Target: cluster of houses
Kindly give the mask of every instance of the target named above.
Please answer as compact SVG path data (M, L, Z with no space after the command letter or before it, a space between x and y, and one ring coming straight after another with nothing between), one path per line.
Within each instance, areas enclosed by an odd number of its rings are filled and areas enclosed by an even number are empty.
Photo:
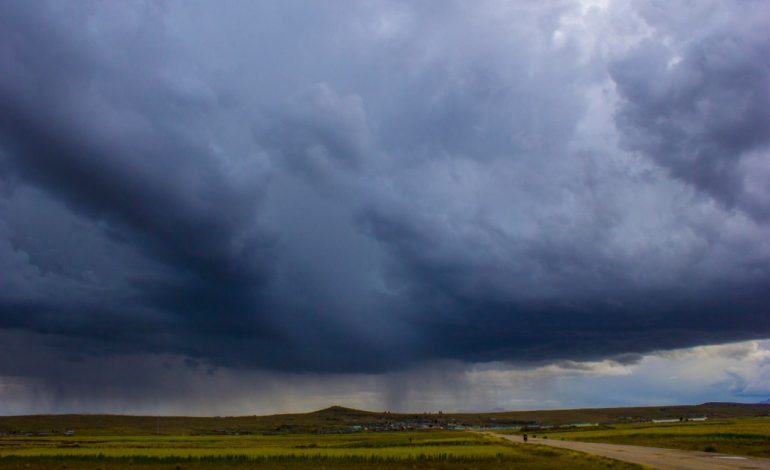
M363 424L356 424L349 426L346 430L342 429L336 429L336 432L376 432L397 431L420 430L428 430L453 429L449 426L457 426L453 424L438 423L432 420L400 420L398 421L375 422Z
M217 428L216 427L213 434L218 435L236 435L234 436L243 435L248 435L253 433L251 431L235 429Z
M454 418L446 419L437 418L426 414L396 420L392 419L387 419L366 423L354 424L347 426L334 426L318 429L317 433L328 434L365 432L405 431L416 430L477 430L488 431L511 430L546 430L554 428L596 427L600 423L588 422L578 422L556 426L534 422L511 422L474 425L458 422ZM0 432L0 437L37 437L60 436L75 436L75 431L70 429L63 431L39 431L35 432L23 431ZM707 421L706 415L699 417L688 417L653 419L648 422L654 423L672 423L692 421ZM252 431L237 429L218 428L211 432L196 433L196 434L237 435L252 434ZM281 428L275 430L280 433ZM286 431L290 430L288 425Z
M578 428L599 426L599 422L580 422L558 425L541 424L536 422L516 423L500 423L477 425L464 424L452 421L444 422L433 419L408 419L400 421L393 421L364 424L355 424L346 429L330 429L319 432L330 433L390 431L419 430L437 430L441 429L456 430L493 431L522 429L527 430L547 430L557 428ZM706 421L707 417L689 417L658 419L651 419L652 423L668 423L694 421Z
M401 421L403 422L379 423L374 423L366 425L356 424L349 427L346 432L357 432L421 430L462 430L485 431L517 430L521 429L530 430L544 430L556 428L585 427L598 426L598 423L574 423L556 426L536 423L496 424L473 425L458 423L439 423L415 421ZM345 432L338 429L334 431L330 430L326 432Z
M364 424L355 424L350 426L346 429L332 429L320 432L329 433L354 432L371 432L421 430L463 430L486 431L515 430L521 429L530 430L543 430L558 427L580 427L597 426L599 423L587 423L581 422L558 426L542 424L535 422L519 422L497 423L474 425L458 422L454 420L445 421L441 421L434 419L423 419L416 418L397 421L379 422Z
M678 422L699 421L706 421L708 417L702 416L704 417L684 417L676 418L654 419L651 420L652 423L674 423Z

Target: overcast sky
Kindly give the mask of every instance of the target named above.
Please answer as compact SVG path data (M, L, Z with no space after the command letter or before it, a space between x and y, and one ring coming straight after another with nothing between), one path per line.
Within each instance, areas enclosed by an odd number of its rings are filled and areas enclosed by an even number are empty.
M212 1L124 2L0 1L0 413L95 411L139 413L232 414L313 409L334 403L378 409L499 409L695 402L713 400L760 401L770 393L770 227L770 3L763 0L685 1Z

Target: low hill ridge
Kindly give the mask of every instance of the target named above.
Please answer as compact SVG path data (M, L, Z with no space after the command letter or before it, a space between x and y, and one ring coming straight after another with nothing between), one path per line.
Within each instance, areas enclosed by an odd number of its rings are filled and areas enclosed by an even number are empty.
M341 406L337 405L333 405L326 408L309 413L316 415L322 414L326 415L331 414L347 414L368 415L373 413L373 412L355 409Z
M719 419L745 417L770 417L770 404L705 403L698 405L666 405L637 407L549 410L537 410L479 413L380 412L361 410L335 405L309 413L286 414L262 416L198 417L166 416L94 415L83 414L18 416L0 416L0 433L61 433L70 429L80 435L155 435L263 434L349 432L358 429L374 430L411 428L490 427L525 425L565 425L585 423L613 424L646 422L655 419L681 419L696 418Z

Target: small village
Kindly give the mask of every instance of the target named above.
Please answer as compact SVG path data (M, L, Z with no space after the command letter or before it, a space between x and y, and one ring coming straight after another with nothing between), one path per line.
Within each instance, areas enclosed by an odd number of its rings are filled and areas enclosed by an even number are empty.
M461 422L454 418L442 419L440 415L419 416L395 420L377 420L341 426L337 425L323 426L311 429L306 426L299 426L283 425L267 431L259 431L244 429L219 427L209 430L198 430L190 435L207 435L234 436L258 434L267 435L298 433L341 434L376 432L425 431L447 430L452 431L508 431L512 430L535 431L562 430L576 428L583 428L601 426L599 422L577 422L565 424L546 424L534 421L522 422L502 422L477 425ZM61 430L34 431L22 430L0 432L0 437L51 437L58 436L71 437L76 436L76 431L72 429ZM707 416L643 420L638 422L659 424L707 421ZM494 417L489 421L495 421Z

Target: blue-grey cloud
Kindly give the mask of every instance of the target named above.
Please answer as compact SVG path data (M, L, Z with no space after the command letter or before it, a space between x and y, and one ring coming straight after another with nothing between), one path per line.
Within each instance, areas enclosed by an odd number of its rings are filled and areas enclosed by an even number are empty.
M640 151L670 171L672 175L689 183L730 207L739 207L755 217L768 217L766 185L762 183L768 173L767 150L770 145L770 127L765 112L770 102L770 70L762 52L767 50L770 40L766 31L767 6L758 1L732 5L722 2L707 2L709 6L688 13L686 6L675 3L667 6L644 5L641 10L655 34L610 64L610 73L618 87L622 101L616 118L627 148Z
M576 4L377 2L340 7L312 2L215 5L203 2L80 4L5 2L0 7L0 148L0 329L44 335L66 357L120 354L170 354L219 366L322 372L398 370L431 360L537 362L633 357L649 351L769 336L770 332L767 219L768 125L767 11L762 2L719 3L688 13L677 2L660 10L653 3L617 1L604 6Z

